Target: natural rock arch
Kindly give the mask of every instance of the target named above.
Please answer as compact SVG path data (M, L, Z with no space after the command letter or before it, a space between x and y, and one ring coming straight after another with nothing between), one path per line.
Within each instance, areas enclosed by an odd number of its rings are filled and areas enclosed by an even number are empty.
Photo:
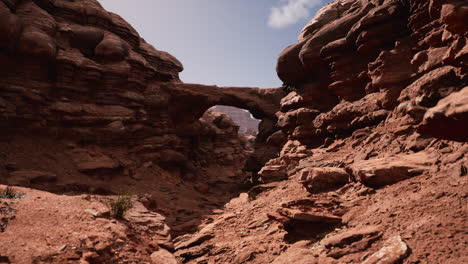
M196 121L211 107L218 105L230 106L247 110L256 118L261 120L259 127L259 131L255 143L255 151L249 158L246 164L245 170L257 173L266 162L272 158L276 157L282 145L282 140L277 140L278 133L282 135L279 129L276 125L277 119L276 115L279 110L281 99L286 95L282 88L272 88L264 89L260 88L238 87L222 87L206 85L181 83L176 83L168 90L171 95L171 102L169 105L169 113L176 126L186 126ZM268 140L275 133L275 140Z
M181 83L177 83L169 91L173 101L178 103L169 105L169 111L173 121L176 123L181 122L189 122L194 121L200 118L206 110L216 105L220 105L231 106L247 110L256 118L261 120L266 119L276 120L276 114L279 110L280 100L285 95L282 89L278 88L271 88L267 89L244 87L220 87L212 85L208 85Z

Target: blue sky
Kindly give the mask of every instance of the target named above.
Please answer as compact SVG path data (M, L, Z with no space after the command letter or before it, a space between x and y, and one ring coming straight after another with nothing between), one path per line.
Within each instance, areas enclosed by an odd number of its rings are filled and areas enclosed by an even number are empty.
M281 82L276 75L275 67L278 54L289 45L295 43L302 28L313 16L319 8L330 1L326 0L137 0L98 0L109 11L119 14L131 24L145 40L157 48L168 52L177 57L183 64L185 69L181 74L182 81L190 83L213 84L221 86L247 86L268 88L281 86Z

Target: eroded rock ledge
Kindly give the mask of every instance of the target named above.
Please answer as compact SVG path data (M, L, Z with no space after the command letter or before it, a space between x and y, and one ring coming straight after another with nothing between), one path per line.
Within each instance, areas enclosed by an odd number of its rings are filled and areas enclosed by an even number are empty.
M177 238L184 242L203 234L208 239L196 245L176 251L175 255L184 263L421 263L467 262L462 245L467 241L456 227L466 221L464 210L467 168L468 101L466 97L467 87L467 50L468 6L466 1L380 0L337 0L322 8L301 32L297 43L285 49L278 57L277 72L288 94L281 99L277 125L286 141L278 157L267 162L259 173L262 184L232 200L225 207L225 213L207 220L194 235Z
M1 182L66 194L86 193L66 198L25 188L26 199L0 203L1 229L6 233L0 246L0 260L60 263L75 261L89 263L117 261L165 263L388 263L464 263L466 238L462 228L466 224L467 126L467 1L411 0L337 0L322 8L301 33L296 44L285 49L278 58L277 74L285 84L282 89L221 87L182 83L177 74L184 68L174 57L149 45L121 18L104 10L97 1L33 0L1 0L0 5L0 122L1 126L0 163ZM205 112L209 107L220 104L244 108L262 120L254 154L247 160L248 149L231 120L223 115ZM122 187L135 192L135 207L127 216L127 223L109 219L100 196L118 193ZM18 254L23 239L31 234L23 231L31 216L35 219L45 219L40 227L35 226L33 241L41 246L27 254ZM237 193L246 160L246 167L253 172L259 171L261 184L225 203ZM43 235L43 229L55 227L62 220L86 236L67 238L68 230L59 227L53 241ZM29 212L32 204L42 206ZM67 209L54 214L62 205ZM7 241L15 238L13 247Z
M66 0L1 0L0 5L0 148L0 183L24 186L56 193L110 195L125 192L148 198L151 210L167 216L166 222L172 229L163 231L175 236L195 230L203 215L221 206L237 193L240 185L248 173L256 173L266 161L277 155L283 141L267 141L277 131L275 114L279 109L279 102L284 95L282 89L267 89L206 86L182 83L178 77L184 66L174 57L149 45L121 16L105 11L97 0L70 1ZM262 120L254 153L246 140L238 135L238 128L229 117L215 113L206 113L207 109L218 104L244 108ZM170 249L170 238L163 246Z
M181 83L178 74L183 68L182 64L174 57L149 45L129 24L117 15L105 11L96 0L78 1L6 1L0 1L0 70L0 91L0 123L4 136L22 133L36 133L48 137L52 136L78 144L80 149L72 152L80 172L111 171L133 174L134 168L148 161L160 167L174 169L183 175L196 175L204 165L199 165L213 156L218 156L222 165L224 156L243 162L244 154L233 124L228 125L232 131L224 133L224 143L218 145L220 154L214 154L211 149L201 151L204 137L220 132L200 119L207 109L217 104L240 107L250 111L255 116L263 120L257 142L257 152L253 155L248 167L255 174L266 161L276 155L282 142L268 145L267 140L275 131L276 113L283 94L281 89L235 88L198 85ZM116 148L136 162L120 161L109 155ZM104 149L99 150L93 149L96 145ZM230 170L240 174L240 169ZM233 141L225 139L231 136Z

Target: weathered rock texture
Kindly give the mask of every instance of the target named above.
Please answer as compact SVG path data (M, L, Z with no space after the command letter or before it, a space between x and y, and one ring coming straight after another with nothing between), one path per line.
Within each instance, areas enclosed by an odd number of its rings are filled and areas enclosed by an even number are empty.
M222 205L235 193L246 176L243 169L255 174L266 161L277 155L283 140L266 141L278 130L275 126L279 104L284 92L280 89L222 87L184 84L178 78L183 66L176 58L151 46L122 18L103 9L97 0L26 0L22 1L0 0L0 183L25 186L60 193L79 193L112 194L128 192L138 195L150 195L155 202L152 209L165 215L174 235L194 230L202 215ZM238 136L238 126L226 115L204 113L214 105L227 105L246 109L262 121L253 154L245 139ZM217 198L206 199L207 193Z
M458 231L460 226L466 227L466 205L468 139L467 60L468 5L466 1L408 0L337 0L322 8L301 32L297 43L285 49L278 57L277 72L287 95L281 99L277 125L280 130L275 136L287 139L278 157L268 161L259 173L261 184L225 205L225 213L206 222L197 234L180 238L188 241L201 233L209 239L175 253L184 263L462 263L468 261L463 247L468 238Z
M466 1L412 0L337 0L324 7L301 33L296 44L285 49L278 58L277 72L284 84L283 89L221 87L182 83L177 76L183 66L173 57L150 46L121 18L102 9L97 1L33 0L1 0L0 5L0 163L1 183L9 183L67 194L90 193L99 195L67 198L26 189L27 198L13 202L0 201L0 230L5 232L0 248L0 262L19 261L61 263L80 261L84 263L144 262L163 263L399 263L467 263L466 249L467 159L467 50L468 5ZM247 157L250 150L246 141L237 135L238 128L227 115L206 111L217 104L246 109L261 121L253 153ZM109 220L100 196L113 194L128 190L137 195L134 207L121 222ZM243 168L253 173L252 180L262 183L221 206L238 192ZM36 249L24 252L22 246L30 230ZM56 233L49 235L44 231L52 228L62 222ZM32 229L24 229L32 220L36 221ZM87 217L75 216L82 211Z
M248 88L221 88L210 86L181 84L177 73L183 70L182 64L170 54L155 49L141 38L134 29L121 18L104 10L97 1L32 1L0 1L1 22L0 57L1 80L0 119L2 126L12 129L33 129L82 142L114 145L119 142L125 142L127 148L141 148L157 137L166 136L176 137L173 147L165 144L161 145L178 153L171 155L177 159L184 157L189 161L194 149L192 138L201 135L198 120L207 109L217 104L230 105L247 109L260 119L267 119L266 123L276 123L275 113L282 93L279 89L264 90ZM267 124L263 130L261 144L274 132L273 125ZM157 157L152 160L161 165L171 161L159 161ZM262 164L255 164L257 172Z
M267 143L267 139L275 132L276 114L283 92L279 89L237 88L182 84L177 74L184 69L181 63L168 53L157 50L143 40L130 25L117 15L106 12L96 0L76 1L56 1L48 0L8 1L0 1L0 123L4 139L13 135L35 135L67 142L70 146L66 151L75 164L77 172L84 175L100 175L104 173L114 178L124 174L133 178L138 168L155 166L172 174L190 178L204 177L203 169L215 164L221 164L232 167L238 178L245 160L244 143L238 139L234 124L230 120L216 126L200 119L207 109L218 104L229 105L246 109L262 121L255 152L248 164L249 171L256 173L265 162L276 155L282 142ZM204 179L201 183L214 182L220 179ZM58 176L57 180L60 184L63 177Z
M279 57L277 68L279 77L284 81L291 92L281 101L280 127L290 138L311 145L321 145L327 137L332 139L349 135L358 129L380 124L394 124L411 126L414 130L421 122L428 109L436 106L437 102L451 93L462 89L467 82L466 47L466 3L462 1L454 1L444 4L440 1L422 1L403 0L399 1L335 1L327 6L303 29L298 43L286 49ZM437 123L454 121L466 125L461 119L465 111L466 100L461 91L459 96L455 95L440 103L451 106L440 106L427 115L421 133L432 133ZM445 138L461 138L455 135L451 137L449 133L462 133L464 126L446 132ZM455 97L459 100L451 104ZM436 111L446 111L437 115Z

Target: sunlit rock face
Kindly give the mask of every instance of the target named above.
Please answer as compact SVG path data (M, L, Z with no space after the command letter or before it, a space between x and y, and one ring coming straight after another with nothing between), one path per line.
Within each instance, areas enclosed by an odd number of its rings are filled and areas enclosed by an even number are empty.
M456 228L465 220L463 208L466 185L468 145L467 101L467 53L468 1L407 0L336 0L322 8L300 33L297 43L285 48L278 58L277 73L287 94L281 99L276 126L279 130L268 139L272 142L285 140L278 157L269 160L258 173L260 185L241 195L225 206L227 212L203 227L200 231L183 239L185 244L203 238L208 240L176 251L178 258L187 263L353 263L371 263L464 262L463 236L457 234Z
M467 80L466 51L467 5L462 1L452 1L448 3L441 1L427 1L409 0L391 1L383 0L345 1L341 0L333 2L322 8L312 20L302 30L297 43L285 49L279 56L277 67L278 75L291 91L281 102L280 127L291 139L301 141L307 144L322 144L326 138L332 139L349 134L358 129L379 124L384 120L390 124L398 119L407 125L417 127L428 109L436 105L439 100L463 88ZM315 113L305 118L298 113ZM421 129L422 133L428 132L428 129ZM451 138L447 135L442 137Z
M285 49L279 56L277 70L285 85L281 88L224 87L182 83L177 75L184 68L174 57L149 45L121 17L105 11L96 0L0 0L0 184L19 185L17 194L0 187L0 262L11 263L252 263L466 263L466 235L459 230L466 222L466 176L468 172L467 105L467 1L417 0L338 0L327 5L306 25L295 44ZM260 120L253 149L245 138L238 136L239 127L225 114L207 111L216 104L244 109ZM125 215L126 221L111 219L108 195L132 192L133 207ZM243 182L247 171L252 173L251 182ZM239 196L252 184L259 184Z
M177 161L185 161L179 166L188 172L194 169L189 158L194 156L193 138L206 132L200 130L199 119L207 109L217 104L231 105L245 109L260 119L265 119L267 123L275 123L280 99L284 95L282 89L270 89L221 87L183 84L178 78L183 66L175 57L148 44L127 22L117 15L104 10L97 0L69 1L62 0L10 1L0 1L0 118L0 125L12 130L37 131L89 144L114 145L124 143L127 148L132 149L159 165L170 164L174 162L163 160L173 158ZM263 129L259 141L264 144L267 138L278 130L271 126ZM154 137L169 137L176 139L149 148ZM165 151L170 151L173 155L158 156ZM5 134L11 133L3 130Z
M204 192L211 192L221 203L237 192L237 188L247 175L244 170L254 173L279 152L282 141L266 141L279 129L275 127L280 100L285 95L281 88L264 89L245 87L220 87L181 83L179 76L184 67L175 57L150 45L121 17L107 11L95 0L70 1L66 0L0 0L0 144L3 151L0 160L1 183L15 183L57 192L117 193L130 188L139 193L149 193L159 197L162 209L173 217L167 220L177 233L196 226L175 227L190 221L203 211L213 209L213 200L209 206L202 200ZM245 109L261 121L253 154L246 139L238 136L238 126L224 115L202 115L214 105L225 105ZM194 213L176 217L172 214L181 210L191 210L195 207L201 209Z

